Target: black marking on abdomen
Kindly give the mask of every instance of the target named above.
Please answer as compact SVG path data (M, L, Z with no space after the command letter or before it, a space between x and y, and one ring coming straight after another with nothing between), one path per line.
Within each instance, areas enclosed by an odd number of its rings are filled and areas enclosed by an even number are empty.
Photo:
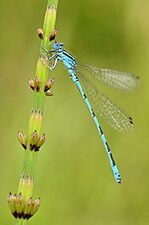
M84 92L83 97L84 100L87 98Z
M79 80L76 76L76 82L80 81Z
M111 151L107 142L105 142L107 149L108 152L112 152Z
M113 165L111 166L115 166L116 164L113 157L111 153L110 154L110 155L112 162Z
M96 116L93 110L94 109L91 109L92 117L94 118Z
M99 124L100 135L102 136L103 134L103 132Z

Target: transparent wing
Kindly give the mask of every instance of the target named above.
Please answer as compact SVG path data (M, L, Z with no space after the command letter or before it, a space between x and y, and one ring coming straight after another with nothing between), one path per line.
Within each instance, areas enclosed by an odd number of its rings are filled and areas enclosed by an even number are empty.
M134 124L133 126L132 118L120 109L120 107L115 104L107 97L97 89L97 88L88 78L78 71L77 70L77 75L81 83L86 95L88 98L95 112L97 117L100 116L104 118L105 120L110 126L123 133L132 133L134 129Z
M135 90L138 87L139 83L139 77L130 73L117 71L108 69L104 69L98 68L88 65L77 64L77 66L89 72L87 73L94 78L93 79L102 83L109 86L110 87L118 89L123 91L128 92Z

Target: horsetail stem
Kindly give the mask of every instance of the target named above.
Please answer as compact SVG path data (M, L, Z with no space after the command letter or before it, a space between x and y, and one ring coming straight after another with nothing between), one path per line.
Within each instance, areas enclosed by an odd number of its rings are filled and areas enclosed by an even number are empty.
M41 133L43 122L44 109L45 97L48 96L52 96L50 89L54 82L53 78L49 79L49 70L44 61L47 60L40 55L38 58L36 71L35 78L28 81L29 85L34 92L34 95L32 109L30 115L27 135L23 134L20 130L18 133L18 137L19 141L23 147L25 152L24 160L23 164L23 168L19 183L18 193L13 195L10 191L8 198L8 204L11 211L16 220L15 224L20 225L26 224L29 218L33 216L38 209L40 205L40 197L35 200L32 199L34 183L34 177L35 169L38 153L38 152L45 141L45 134ZM57 33L55 29L56 13L58 2L58 0L48 0L48 2L44 20L43 29L39 28L38 31L38 35L41 40L41 44L45 49L50 49L53 41Z

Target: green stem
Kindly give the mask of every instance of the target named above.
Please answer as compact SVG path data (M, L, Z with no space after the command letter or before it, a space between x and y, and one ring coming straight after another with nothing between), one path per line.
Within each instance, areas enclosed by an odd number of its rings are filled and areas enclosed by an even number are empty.
M38 77L40 81L40 90L38 93L35 89L34 94L33 107L31 112L28 129L27 139L27 143L29 143L30 143L31 136L35 130L37 132L38 138L41 134L42 123L43 117L43 113L45 100L45 96L44 87L46 82L47 82L49 75L49 70L47 66L43 63L40 57L39 56L37 63L36 73L36 77ZM56 14L56 10L58 2L57 0L49 0L48 3L44 21L43 30L44 38L41 43L45 48L50 49L52 44L49 40L49 38L55 27ZM25 156L23 168L23 173L26 180L26 176L30 176L32 177L34 176L34 172L37 159L37 152L35 151L31 151L30 148L29 144L28 144L25 152ZM29 199L32 195L32 191L30 191L30 197L28 194L27 197L25 193L29 191L22 189L22 183L19 187L18 193L20 193L20 187L23 192L22 194L25 194L25 200Z
M15 217L20 217L18 215L23 215L21 219L17 218L15 223L18 225L25 225L28 221L24 215L31 216L38 210L40 204L40 199L39 198L33 202L32 198L33 188L33 181L35 170L36 163L39 149L30 147L34 147L34 143L41 141L42 142L44 138L44 135L41 135L41 131L43 122L43 115L45 99L46 95L44 89L49 77L49 69L45 64L47 63L44 57L39 56L37 63L36 73L35 76L39 82L39 91L34 87L34 95L33 104L29 121L28 130L26 141L24 141L21 144L25 146L25 152L22 175L20 179L18 191L18 195L13 196L10 192L8 198L8 203L12 213ZM47 49L51 49L52 42L48 40L55 27L56 15L56 11L58 3L58 0L48 0L48 2L44 20L43 29L43 38L40 44ZM25 139L20 131L21 137ZM42 48L39 50L42 51ZM17 216L15 213L18 213Z
M16 222L17 220L16 225L26 225L27 224L27 220L21 219L17 219Z

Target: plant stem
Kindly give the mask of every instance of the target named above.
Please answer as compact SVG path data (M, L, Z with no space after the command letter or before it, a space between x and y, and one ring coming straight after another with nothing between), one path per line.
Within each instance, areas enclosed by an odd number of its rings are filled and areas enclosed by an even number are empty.
M47 62L43 63L46 59L43 57L39 56L37 64L36 72L34 82L32 79L31 82L33 83L34 95L33 104L30 116L28 128L27 138L20 132L18 133L18 137L22 145L25 149L25 153L23 165L23 169L19 184L18 191L18 195L13 196L10 192L8 198L8 203L12 213L15 216L17 225L25 225L30 217L38 210L40 204L40 200L39 198L33 202L32 198L33 188L33 182L35 170L36 163L39 149L44 142L45 135L41 135L41 131L43 122L43 115L45 99L46 95L45 90L45 84L47 83L49 75L49 68L45 65ZM42 46L47 49L51 49L52 42L48 40L55 27L56 15L56 11L58 3L58 0L48 0L48 2L44 20L43 29L43 38L41 42ZM42 48L39 50L42 51Z
M39 138L41 132L43 116L43 113L45 98L44 86L48 79L49 73L49 69L44 65L42 61L39 56L37 63L36 76L37 77L38 77L40 81L40 92L34 91L34 95L33 106L30 117L29 122L27 139L27 143L30 143L30 139L33 132L36 131ZM44 38L41 44L46 48L49 49L51 48L51 43L49 40L50 35L54 29L55 27L56 13L56 9L58 1L50 0L52 1L49 0L45 16L43 28ZM25 154L25 156L23 168L23 174L33 176L34 174L35 166L37 158L37 152L35 151L30 151L30 147L28 144ZM32 196L32 192L30 192L30 194L26 197L28 198ZM18 193L20 192L20 188L19 186Z

